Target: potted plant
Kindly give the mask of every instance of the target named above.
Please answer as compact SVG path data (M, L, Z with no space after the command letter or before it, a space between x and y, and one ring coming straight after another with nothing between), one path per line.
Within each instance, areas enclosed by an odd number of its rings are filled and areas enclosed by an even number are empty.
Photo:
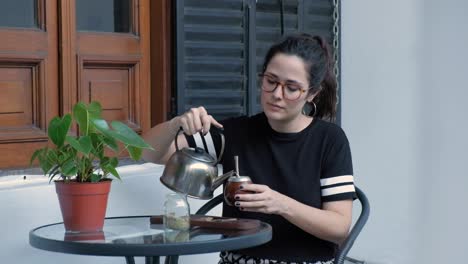
M116 168L119 162L117 157L122 150L127 150L130 156L134 161L140 159L143 149L153 149L142 138L124 123L117 121L112 121L110 125L101 117L102 109L98 102L84 103L80 102L73 106L72 114L66 114L62 117L55 117L50 121L48 129L48 137L54 146L49 146L36 150L31 157L31 164L37 159L44 174L49 177L51 182L54 179L66 231L71 232L98 232L102 230L107 204L107 200L111 181L109 175L121 180ZM78 130L74 136L71 129L76 122ZM111 157L109 153L115 153ZM106 148L111 150L106 152Z

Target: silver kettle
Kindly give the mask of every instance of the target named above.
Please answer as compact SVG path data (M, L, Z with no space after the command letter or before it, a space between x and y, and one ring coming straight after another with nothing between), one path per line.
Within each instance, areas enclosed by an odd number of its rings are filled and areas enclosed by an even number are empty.
M178 136L182 129L180 129L176 135L175 140L175 144L176 150L169 159L166 165L160 180L165 186L174 191L181 193L186 194L190 197L204 199L209 199L213 198L213 192L218 187L228 178L234 174L233 170L218 177L218 170L217 165L223 156L225 141L224 136L221 132L221 151L218 160L213 157L202 148L187 148L179 149L177 141Z

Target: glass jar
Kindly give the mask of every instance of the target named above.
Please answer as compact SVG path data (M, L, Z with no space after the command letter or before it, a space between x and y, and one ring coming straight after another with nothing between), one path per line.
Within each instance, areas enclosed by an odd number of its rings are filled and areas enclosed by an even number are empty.
M186 231L190 229L190 208L187 199L187 195L176 193L170 193L166 195L166 199L164 205L164 211L163 222L165 229L172 230Z
M190 239L190 231L178 231L170 229L165 229L163 234L163 239L164 243L175 243L188 242Z

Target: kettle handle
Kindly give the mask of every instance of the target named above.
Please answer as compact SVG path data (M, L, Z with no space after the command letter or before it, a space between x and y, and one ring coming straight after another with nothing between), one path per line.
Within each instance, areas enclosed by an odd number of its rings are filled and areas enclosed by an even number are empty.
M175 136L175 145L176 151L179 151L178 142L177 140L180 132L184 130L182 129L184 128L180 127Z
M217 165L220 162L223 156L225 147L225 138L223 133L223 129L219 129L219 130L221 137L221 147L220 154L217 161Z
M223 132L223 129L219 129L219 133L221 137L221 147L220 154L216 163L217 164L220 162L223 156L225 147L225 140ZM178 141L177 140L180 132L184 130L183 129L181 126L180 128L176 134L175 139L175 145L176 151L179 151ZM202 133L201 135L203 137L204 137Z

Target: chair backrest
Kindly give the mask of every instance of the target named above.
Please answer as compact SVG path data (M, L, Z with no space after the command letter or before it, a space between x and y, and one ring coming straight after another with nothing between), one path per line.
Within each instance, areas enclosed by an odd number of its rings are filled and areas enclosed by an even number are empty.
M352 247L356 239L362 230L367 221L369 217L370 211L370 205L368 200L366 196L362 190L355 186L357 198L361 204L361 212L357 220L351 229L348 236L345 240L340 246L335 256L335 264L343 264L349 251ZM222 203L223 199L223 194L220 194L203 205L195 214L201 214L203 215L207 213L218 204Z
M195 214L200 215L204 215L210 211L212 209L219 204L220 204L223 202L224 196L223 194L220 194L218 195L207 202L200 208L198 210Z
M357 197L361 204L361 212L356 222L351 229L348 236L345 240L340 246L335 256L335 264L343 264L349 251L352 247L356 239L362 230L367 221L369 217L370 211L370 205L368 200L366 196L362 190L355 186L356 193Z

